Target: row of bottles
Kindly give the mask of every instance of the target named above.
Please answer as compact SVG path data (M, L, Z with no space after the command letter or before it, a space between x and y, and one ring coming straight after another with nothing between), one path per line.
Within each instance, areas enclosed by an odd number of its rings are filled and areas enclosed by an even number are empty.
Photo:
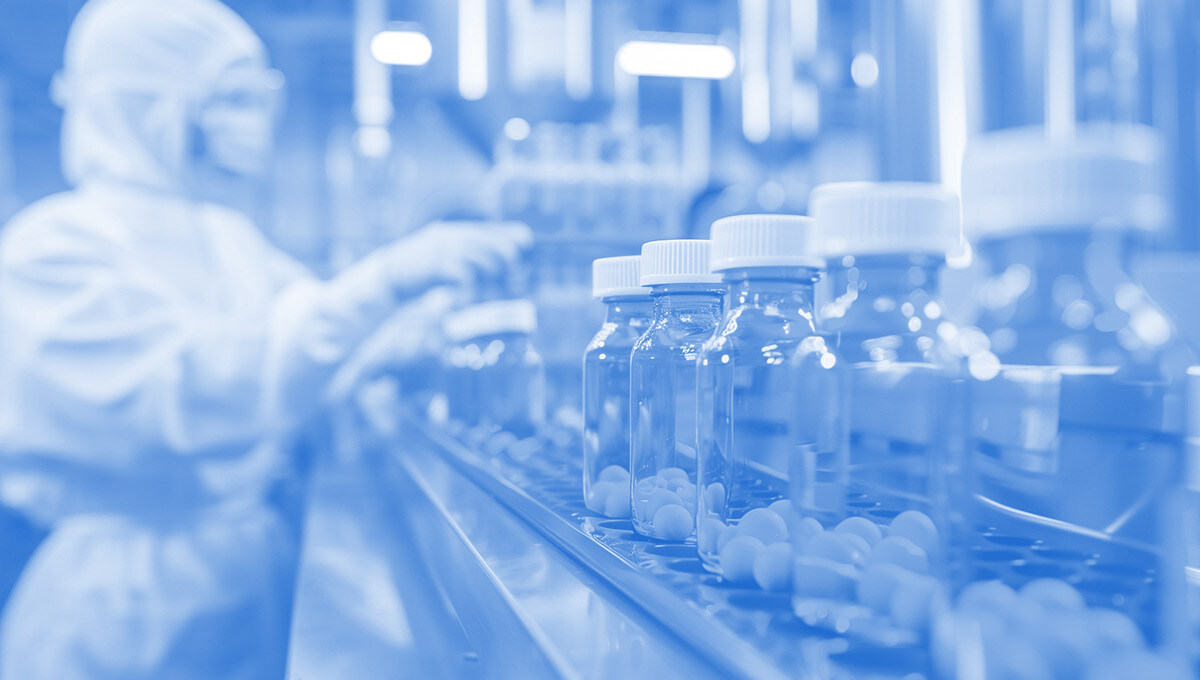
M936 186L910 183L848 183L817 187L809 201L810 216L734 216L714 222L709 240L650 241L640 255L595 262L595 292L608 308L604 326L588 347L585 362L583 492L589 511L612 517L631 517L635 530L656 540L694 542L705 568L737 583L790 593L797 617L865 640L929 644L940 676L1014 678L1190 677L1177 658L1197 642L1197 624L1182 623L1199 591L1185 580L1185 559L1195 567L1195 503L1183 487L1183 376L1194 355L1175 340L1171 324L1127 273L1124 261L1135 230L1162 222L1161 202L1152 184L1157 148L1141 128L1082 128L1072 139L1046 139L1041 131L1005 132L972 144L964 167L962 216L977 260L955 286L940 285L946 258L962 249L959 200ZM954 315L942 295L971 299L972 313Z

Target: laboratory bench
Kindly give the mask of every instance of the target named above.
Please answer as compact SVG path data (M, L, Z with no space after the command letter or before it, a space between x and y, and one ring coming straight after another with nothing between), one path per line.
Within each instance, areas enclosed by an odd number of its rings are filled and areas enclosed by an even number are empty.
M657 541L637 535L628 519L609 519L592 514L582 503L579 439L566 428L549 437L519 439L507 433L456 432L414 414L385 386L379 386L342 427L338 451L315 472L294 618L290 677L299 680L357 677L674 678L928 678L926 645L910 633L878 626L878 619L853 607L815 608L798 617L787 595L731 585L703 569L693 545Z

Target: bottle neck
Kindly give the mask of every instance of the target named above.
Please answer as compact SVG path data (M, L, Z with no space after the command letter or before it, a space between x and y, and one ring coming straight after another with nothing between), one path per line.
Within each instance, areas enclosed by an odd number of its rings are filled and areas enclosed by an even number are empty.
M670 284L653 286L651 290L655 318L663 318L669 315L673 316L714 313L719 313L722 309L727 288L724 284Z
M940 271L945 259L940 256L913 253L909 254L857 256L849 256L831 262L829 277L836 297L849 303L862 299L872 301L882 298L890 298L896 301L897 306L915 292L926 292L935 297L940 283Z
M981 239L976 250L988 274L981 288L977 324L991 339L990 349L1004 363L1041 365L1136 366L1156 364L1172 340L1168 323L1128 273L1125 265L1134 235L1129 229L1064 227ZM1153 326L1143 321L1156 318Z
M1056 275L1064 273L1085 276L1089 267L1095 264L1123 269L1123 260L1128 247L1129 234L1124 230L1064 227L1057 229L984 238L977 245L978 256L989 264L994 275L1013 267L1032 274L1043 272Z
M811 319L813 311L814 287L820 276L818 269L807 267L754 267L728 270L721 273L730 288L730 308L760 309L769 313L790 318L803 317Z
M823 327L839 335L839 353L850 362L908 361L924 362L942 360L944 348L934 331L943 313L937 298L940 268L944 261L943 257L923 254L848 256L831 262L829 275L832 287L831 300L822 306Z
M1085 329L1092 325L1090 317L1111 309L1114 315L1124 315L1115 298L1118 285L1131 281L1124 266L1130 238L1129 232L1110 229L1064 229L1009 235L982 240L977 247L978 254L989 273L980 301L985 311L996 310L996 319L981 319L981 324L998 323L1009 325L1059 327L1066 323L1076 331ZM1091 311L1079 319L1063 315L1069 309ZM1115 330L1115 319L1099 325Z
M608 324L627 325L645 322L653 315L654 301L649 296L617 297L603 298L606 309L604 322Z

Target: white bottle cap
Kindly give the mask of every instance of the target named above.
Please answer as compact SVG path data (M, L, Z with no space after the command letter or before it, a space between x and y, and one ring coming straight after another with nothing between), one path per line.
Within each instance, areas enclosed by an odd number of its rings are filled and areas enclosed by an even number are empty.
M1106 227L1156 229L1163 225L1170 211L1163 196L1162 157L1163 142L1158 132L1148 127L1136 125L1082 124L1068 137L1050 137L1042 127L1015 128L981 135L969 142L963 162L962 185L964 227L970 238L1000 233L1017 233L1068 227Z
M909 182L846 182L820 185L813 190L809 200L809 210L816 222L817 248L823 257L921 252L945 254L958 248L961 237L959 199L938 184Z
M460 342L483 336L510 333L533 334L537 329L537 311L534 303L527 299L510 299L484 302L461 309L448 316L443 325L443 330L447 339L452 342Z
M814 225L811 218L792 215L767 214L763 215L737 215L716 220L711 227L712 252L711 269L715 272L746 267L824 267L824 262L813 250Z
M650 291L640 285L640 255L601 258L594 260L592 269L593 297L598 298L648 296Z
M643 244L641 254L641 282L643 286L670 284L721 284L721 277L710 272L710 241L702 239L675 239L654 241Z

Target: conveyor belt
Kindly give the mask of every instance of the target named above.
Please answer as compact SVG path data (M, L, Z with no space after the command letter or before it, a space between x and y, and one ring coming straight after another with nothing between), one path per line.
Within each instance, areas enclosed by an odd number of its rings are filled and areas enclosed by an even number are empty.
M500 595L489 595L464 585L458 576L443 579L450 601L475 613L460 616L471 640L491 640L499 624L511 638L480 655L505 654L505 650L538 648L545 674L566 677L615 677L612 665L633 638L646 647L642 663L623 668L628 677L853 678L927 678L928 661L923 644L897 639L893 645L863 644L839 635L828 625L808 626L793 614L786 595L733 586L704 571L692 546L651 541L634 533L628 520L609 520L590 514L580 500L574 441L489 453L485 442L476 447L418 420L386 416L396 475L407 477L413 490L428 498L429 513L413 520L426 526L421 542L438 573L437 561L454 559L479 566L480 575ZM572 572L572 579L552 578L532 584L512 579L513 560L529 569ZM624 621L616 627L570 600L581 597ZM565 580L574 580L565 594L554 594ZM669 659L657 669L645 659ZM449 544L448 534L465 547ZM557 608L555 616L546 616L545 610Z

